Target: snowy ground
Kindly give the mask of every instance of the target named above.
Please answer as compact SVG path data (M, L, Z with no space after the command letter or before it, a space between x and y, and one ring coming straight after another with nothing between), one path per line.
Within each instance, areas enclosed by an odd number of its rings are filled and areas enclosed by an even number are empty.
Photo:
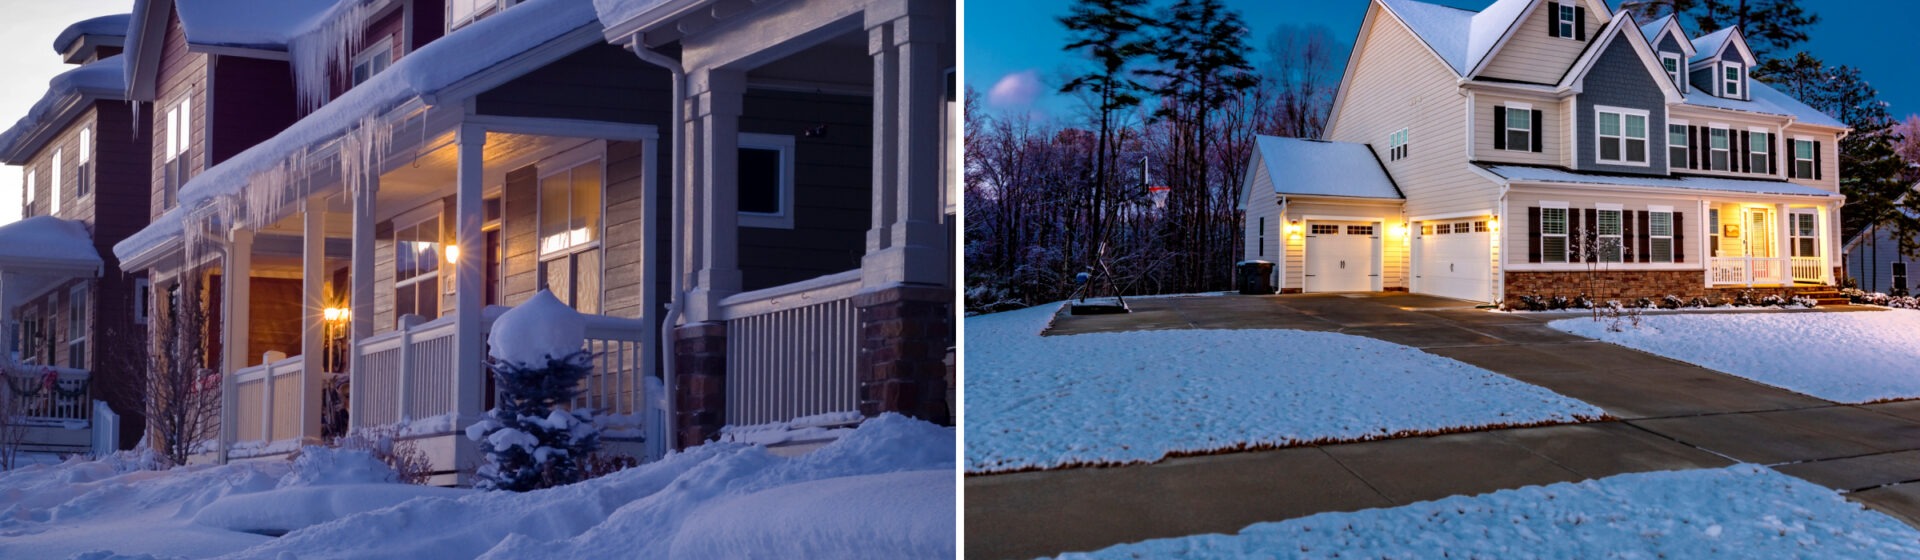
M1059 305L1048 305L966 319L966 465L969 472L992 472L1091 464L1117 464L1156 461L1172 453L1199 452L1333 440L1355 440L1460 428L1570 422L1604 416L1602 409L1479 368L1400 345L1346 334L1281 330L1182 330L1039 337Z
M754 557L877 558L952 558L955 553L954 430L889 414L875 419L817 451L791 459L774 456L761 447L718 442L673 454L663 460L571 486L522 494L411 486L382 481L392 472L356 453L321 453L304 462L269 461L157 471L136 470L113 460L30 467L0 475L0 558L211 557L246 558L731 558Z
M1920 327L1920 309L1871 312L1661 316L1642 318L1643 327L1608 333L1605 322L1577 319L1553 321L1549 326L1570 333L1625 346L1829 400L1854 403L1891 399L1920 398L1920 376L1913 375L1920 365L1920 344L1915 343Z
M1920 555L1920 532L1884 515L1849 502L1828 489L1757 466L1737 465L1723 469L1628 474L1596 480L1507 490L1476 496L1459 496L1393 508L1322 514L1280 522L1254 524L1231 536L1215 534L1147 541L1062 557L1098 558L1251 557L1430 558L1444 552L1448 558L1913 558Z

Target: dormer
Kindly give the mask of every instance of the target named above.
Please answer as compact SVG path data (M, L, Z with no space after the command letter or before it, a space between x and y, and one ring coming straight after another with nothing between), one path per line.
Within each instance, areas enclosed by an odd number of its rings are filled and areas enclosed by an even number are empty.
M1729 99L1750 100L1749 70L1758 63L1738 29L1730 27L1706 35L1691 41L1695 53L1689 60L1690 83L1693 89L1707 92L1714 96Z
M1692 42L1688 40L1672 14L1654 20L1641 26L1640 30L1648 43L1653 49L1664 73L1683 95L1688 92L1688 61L1692 59L1696 53Z
M1613 20L1604 3L1597 0L1499 0L1471 17L1467 42L1465 75L1469 78L1548 85L1558 80L1572 62L1586 50L1598 31Z
M53 44L54 51L61 55L67 64L83 65L119 54L124 48L125 38L131 14L116 14L93 18L74 23L60 33Z

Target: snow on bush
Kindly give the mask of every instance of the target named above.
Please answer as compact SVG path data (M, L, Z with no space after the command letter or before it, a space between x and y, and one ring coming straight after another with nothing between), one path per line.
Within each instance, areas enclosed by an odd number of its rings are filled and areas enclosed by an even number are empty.
M1347 334L1282 330L1167 330L1040 337L1059 308L1057 304L967 318L967 470L976 473L1082 465L1154 462L1173 454L1372 439L1460 429L1584 421L1605 417L1602 409L1489 371L1401 345Z
M591 355L584 350L584 318L544 289L495 321L490 334L493 373L499 390L499 405L466 430L467 438L480 442L487 461L477 470L479 488L524 491L574 483L586 478L586 459L599 448L599 432L590 410L559 410L580 393L581 381L591 373Z
M1505 490L1476 496L1460 496L1390 508L1320 514L1286 521L1250 525L1235 535L1210 534L1121 545L1086 554L1065 554L1061 558L1287 557L1428 558L1442 554L1450 558L1913 558L1920 555L1920 532L1887 516L1848 501L1828 489L1753 465L1737 465L1721 469L1626 474L1602 479Z

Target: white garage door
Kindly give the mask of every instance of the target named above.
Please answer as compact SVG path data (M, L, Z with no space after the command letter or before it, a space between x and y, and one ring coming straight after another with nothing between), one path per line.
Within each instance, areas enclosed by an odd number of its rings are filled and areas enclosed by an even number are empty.
M1490 232L1484 217L1479 219L1423 222L1419 242L1416 269L1420 275L1416 290L1421 293L1474 301L1488 301L1490 290Z
M1305 292L1339 292L1372 290L1374 267L1379 260L1375 252L1376 227L1370 224L1358 222L1311 222L1306 240Z

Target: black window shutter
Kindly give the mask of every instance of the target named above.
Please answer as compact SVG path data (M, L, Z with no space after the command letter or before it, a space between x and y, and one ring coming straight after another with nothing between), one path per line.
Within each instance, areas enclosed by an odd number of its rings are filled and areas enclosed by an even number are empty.
M1823 151L1823 143L1815 140L1814 145L1814 180L1823 180L1823 171L1822 167Z
M1778 174L1777 163L1780 158L1781 154L1779 135L1775 134L1768 134L1769 152L1769 169L1766 171L1770 174Z
M1690 137L1689 148L1689 169L1700 169L1701 131L1699 127L1695 126L1689 126L1689 133Z
M1575 31L1577 40L1582 41L1586 40L1584 29L1585 21L1585 12L1584 7L1576 7L1575 12Z
M1786 176L1791 179L1798 178L1796 161L1797 155L1793 155L1788 158L1789 164ZM1796 141L1787 143L1790 150L1797 149Z
M1580 262L1584 260L1585 244L1584 225L1582 219L1582 212L1578 209L1569 209L1568 214L1569 221L1568 254L1567 263Z
M1751 140L1749 131L1741 131L1739 134L1739 156L1740 162L1737 167L1740 172L1750 172L1750 144Z
M1584 223L1597 229L1597 209L1589 208L1585 210L1585 218ZM1585 258L1586 262L1597 262L1598 252L1598 246L1594 247L1588 247L1585 253ZM1596 243L1598 238L1595 236Z
M1559 24L1560 2L1550 2L1548 6L1550 18L1549 23L1549 35L1556 38L1560 37L1559 30Z
M1542 228L1541 211L1539 207L1528 207L1528 221L1530 228L1528 235L1528 262L1533 263L1542 262Z
M1675 212L1672 214L1673 240L1673 259L1675 263L1685 262L1684 254L1685 242L1685 229L1683 212Z
M1637 253L1639 262L1644 263L1651 262L1650 258L1651 254L1651 239L1650 230L1649 211L1643 210L1638 212L1638 217L1637 224L1639 224L1638 233L1639 240Z
M1634 263L1638 245L1636 235L1636 216L1634 211L1621 210L1622 232L1620 243L1620 250L1623 263Z
M1531 151L1537 153L1543 151L1543 135L1544 127L1542 110L1536 110L1531 111L1531 118L1532 130L1530 135L1531 139Z
M1497 104L1494 108L1495 133L1494 144L1495 149L1506 149L1506 108Z

